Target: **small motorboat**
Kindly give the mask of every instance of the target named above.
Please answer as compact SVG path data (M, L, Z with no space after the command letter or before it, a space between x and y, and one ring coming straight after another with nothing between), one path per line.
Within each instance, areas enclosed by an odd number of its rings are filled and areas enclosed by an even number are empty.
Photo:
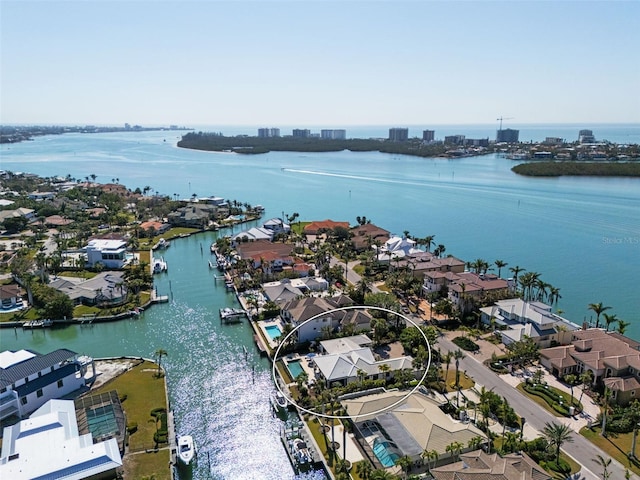
M178 454L180 461L184 463L187 467L191 463L196 453L196 449L195 444L191 435L182 435L178 437Z
M271 402L274 409L278 412L285 412L289 403L283 393L277 390L271 395Z
M309 450L304 440L300 438L293 439L293 454L298 464L303 465L312 462L312 458Z

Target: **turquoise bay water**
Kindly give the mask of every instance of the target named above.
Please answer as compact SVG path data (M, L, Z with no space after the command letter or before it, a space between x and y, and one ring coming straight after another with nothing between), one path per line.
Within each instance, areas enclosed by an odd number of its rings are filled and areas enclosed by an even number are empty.
M436 242L446 245L446 252L470 262L478 257L493 262L496 258L542 274L542 279L560 288L563 315L578 323L591 315L586 304L601 301L621 318L632 323L627 334L639 340L640 179L586 178L532 179L510 173L511 161L493 155L456 160L415 158L387 154L342 152L315 154L277 152L263 155L245 156L183 150L175 146L177 132L145 132L41 137L27 143L0 146L0 169L31 172L44 176L67 175L81 179L94 174L101 183L116 179L130 188L150 186L158 193L183 197L214 195L265 206L266 218L299 212L301 221L329 219L354 222L361 215L399 235L405 230L417 236L435 235ZM222 325L217 314L220 307L237 305L235 297L216 284L208 266L209 246L217 234L206 233L174 241L164 255L170 272L156 278L159 293L170 295L171 302L148 309L136 320L50 330L0 330L2 349L30 348L44 353L62 347L95 357L133 355L152 357L155 350L164 347L171 405L176 414L178 433L192 433L202 454L192 476L199 479L270 479L293 478L293 473L278 436L280 421L273 417L268 400L272 387L268 361L259 357L252 340L252 331L246 323ZM243 345L251 352L245 361ZM549 130L543 136L561 135Z
M541 274L541 279L560 289L561 299L558 306L570 320L580 323L593 317L586 305L597 301L613 307L611 313L634 324L627 331L635 338L640 338L639 306L640 224L640 179L602 178L530 178L514 175L510 170L514 162L494 155L461 159L428 159L367 152L360 153L342 152L316 154L280 152L251 156L183 150L175 147L179 132L110 133L106 134L76 134L44 137L0 148L3 169L84 178L94 173L101 183L117 178L130 188L150 186L156 192L188 198L193 194L218 196L266 206L266 217L299 212L301 220L333 219L355 223L356 216L364 216L397 235L406 230L416 236L435 235L435 242L446 246L446 252L470 262L479 257L491 262L499 259ZM619 127L593 126L597 138L640 140L639 125ZM565 126L563 130L531 126L531 137L567 136L579 126ZM361 130L361 136L383 132ZM455 127L460 134L471 127Z

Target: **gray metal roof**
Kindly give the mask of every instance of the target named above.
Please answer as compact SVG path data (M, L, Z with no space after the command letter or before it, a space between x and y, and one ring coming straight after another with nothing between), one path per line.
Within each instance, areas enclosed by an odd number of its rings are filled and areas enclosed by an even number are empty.
M22 379L58 364L64 361L75 357L77 353L67 349L59 349L47 354L42 355L32 351L37 356L6 368L0 368L0 388L4 388Z

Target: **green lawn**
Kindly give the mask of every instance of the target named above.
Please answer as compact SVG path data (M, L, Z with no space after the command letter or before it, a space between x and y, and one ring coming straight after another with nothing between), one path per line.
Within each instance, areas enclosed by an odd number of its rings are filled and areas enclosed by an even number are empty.
M561 413L552 408L543 397L537 395L533 395L527 392L524 388L523 383L520 383L516 388L530 399L539 405L553 415L557 417L565 417ZM550 386L549 390L563 397L568 406L571 400L571 395L567 393ZM579 399L574 396L574 405L576 405ZM576 411L580 411L582 409L582 405L580 403L580 407L576 407Z
M145 361L92 392L99 393L116 389L120 398L126 397L122 404L125 411L128 425L137 424L138 430L129 437L129 453L125 460L125 478L139 478L154 475L156 480L171 480L171 474L169 467L169 449L161 450L156 453L142 453L130 455L134 452L143 452L154 447L153 436L156 430L156 423L150 414L151 410L160 407L167 408L166 402L164 377L157 377L157 364Z
M640 462L632 463L626 454L631 451L632 439L632 433L620 434L610 433L606 438L600 435L601 428L597 427L590 429L585 427L579 433L605 452L605 459L607 455L616 460L636 474L640 475ZM598 470L597 464L594 462L592 470L596 473ZM640 449L637 447L636 455ZM640 440L637 442L640 444Z
M446 384L447 392L455 392L455 377L456 375L455 368L449 368L448 375L445 368L441 370L442 379L447 373ZM471 389L475 384L474 380L468 376L461 370L459 372L459 381L461 390Z

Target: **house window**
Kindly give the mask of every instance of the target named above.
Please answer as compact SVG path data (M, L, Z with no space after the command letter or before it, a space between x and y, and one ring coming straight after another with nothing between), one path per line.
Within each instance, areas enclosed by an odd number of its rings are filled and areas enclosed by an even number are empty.
M54 370L54 366L51 366L50 368L50 372L53 372Z
M63 386L63 379L59 379L61 380L58 380L57 384L58 388L62 388Z
M21 399L21 403L22 405L26 405L28 400L27 401L27 397L22 397Z
M38 372L38 377L39 379L42 375L42 372Z
M43 396L43 391L44 390L40 389L38 390L37 391L37 398L39 398Z
M25 383L25 384L29 382L29 378L27 377L24 379Z

